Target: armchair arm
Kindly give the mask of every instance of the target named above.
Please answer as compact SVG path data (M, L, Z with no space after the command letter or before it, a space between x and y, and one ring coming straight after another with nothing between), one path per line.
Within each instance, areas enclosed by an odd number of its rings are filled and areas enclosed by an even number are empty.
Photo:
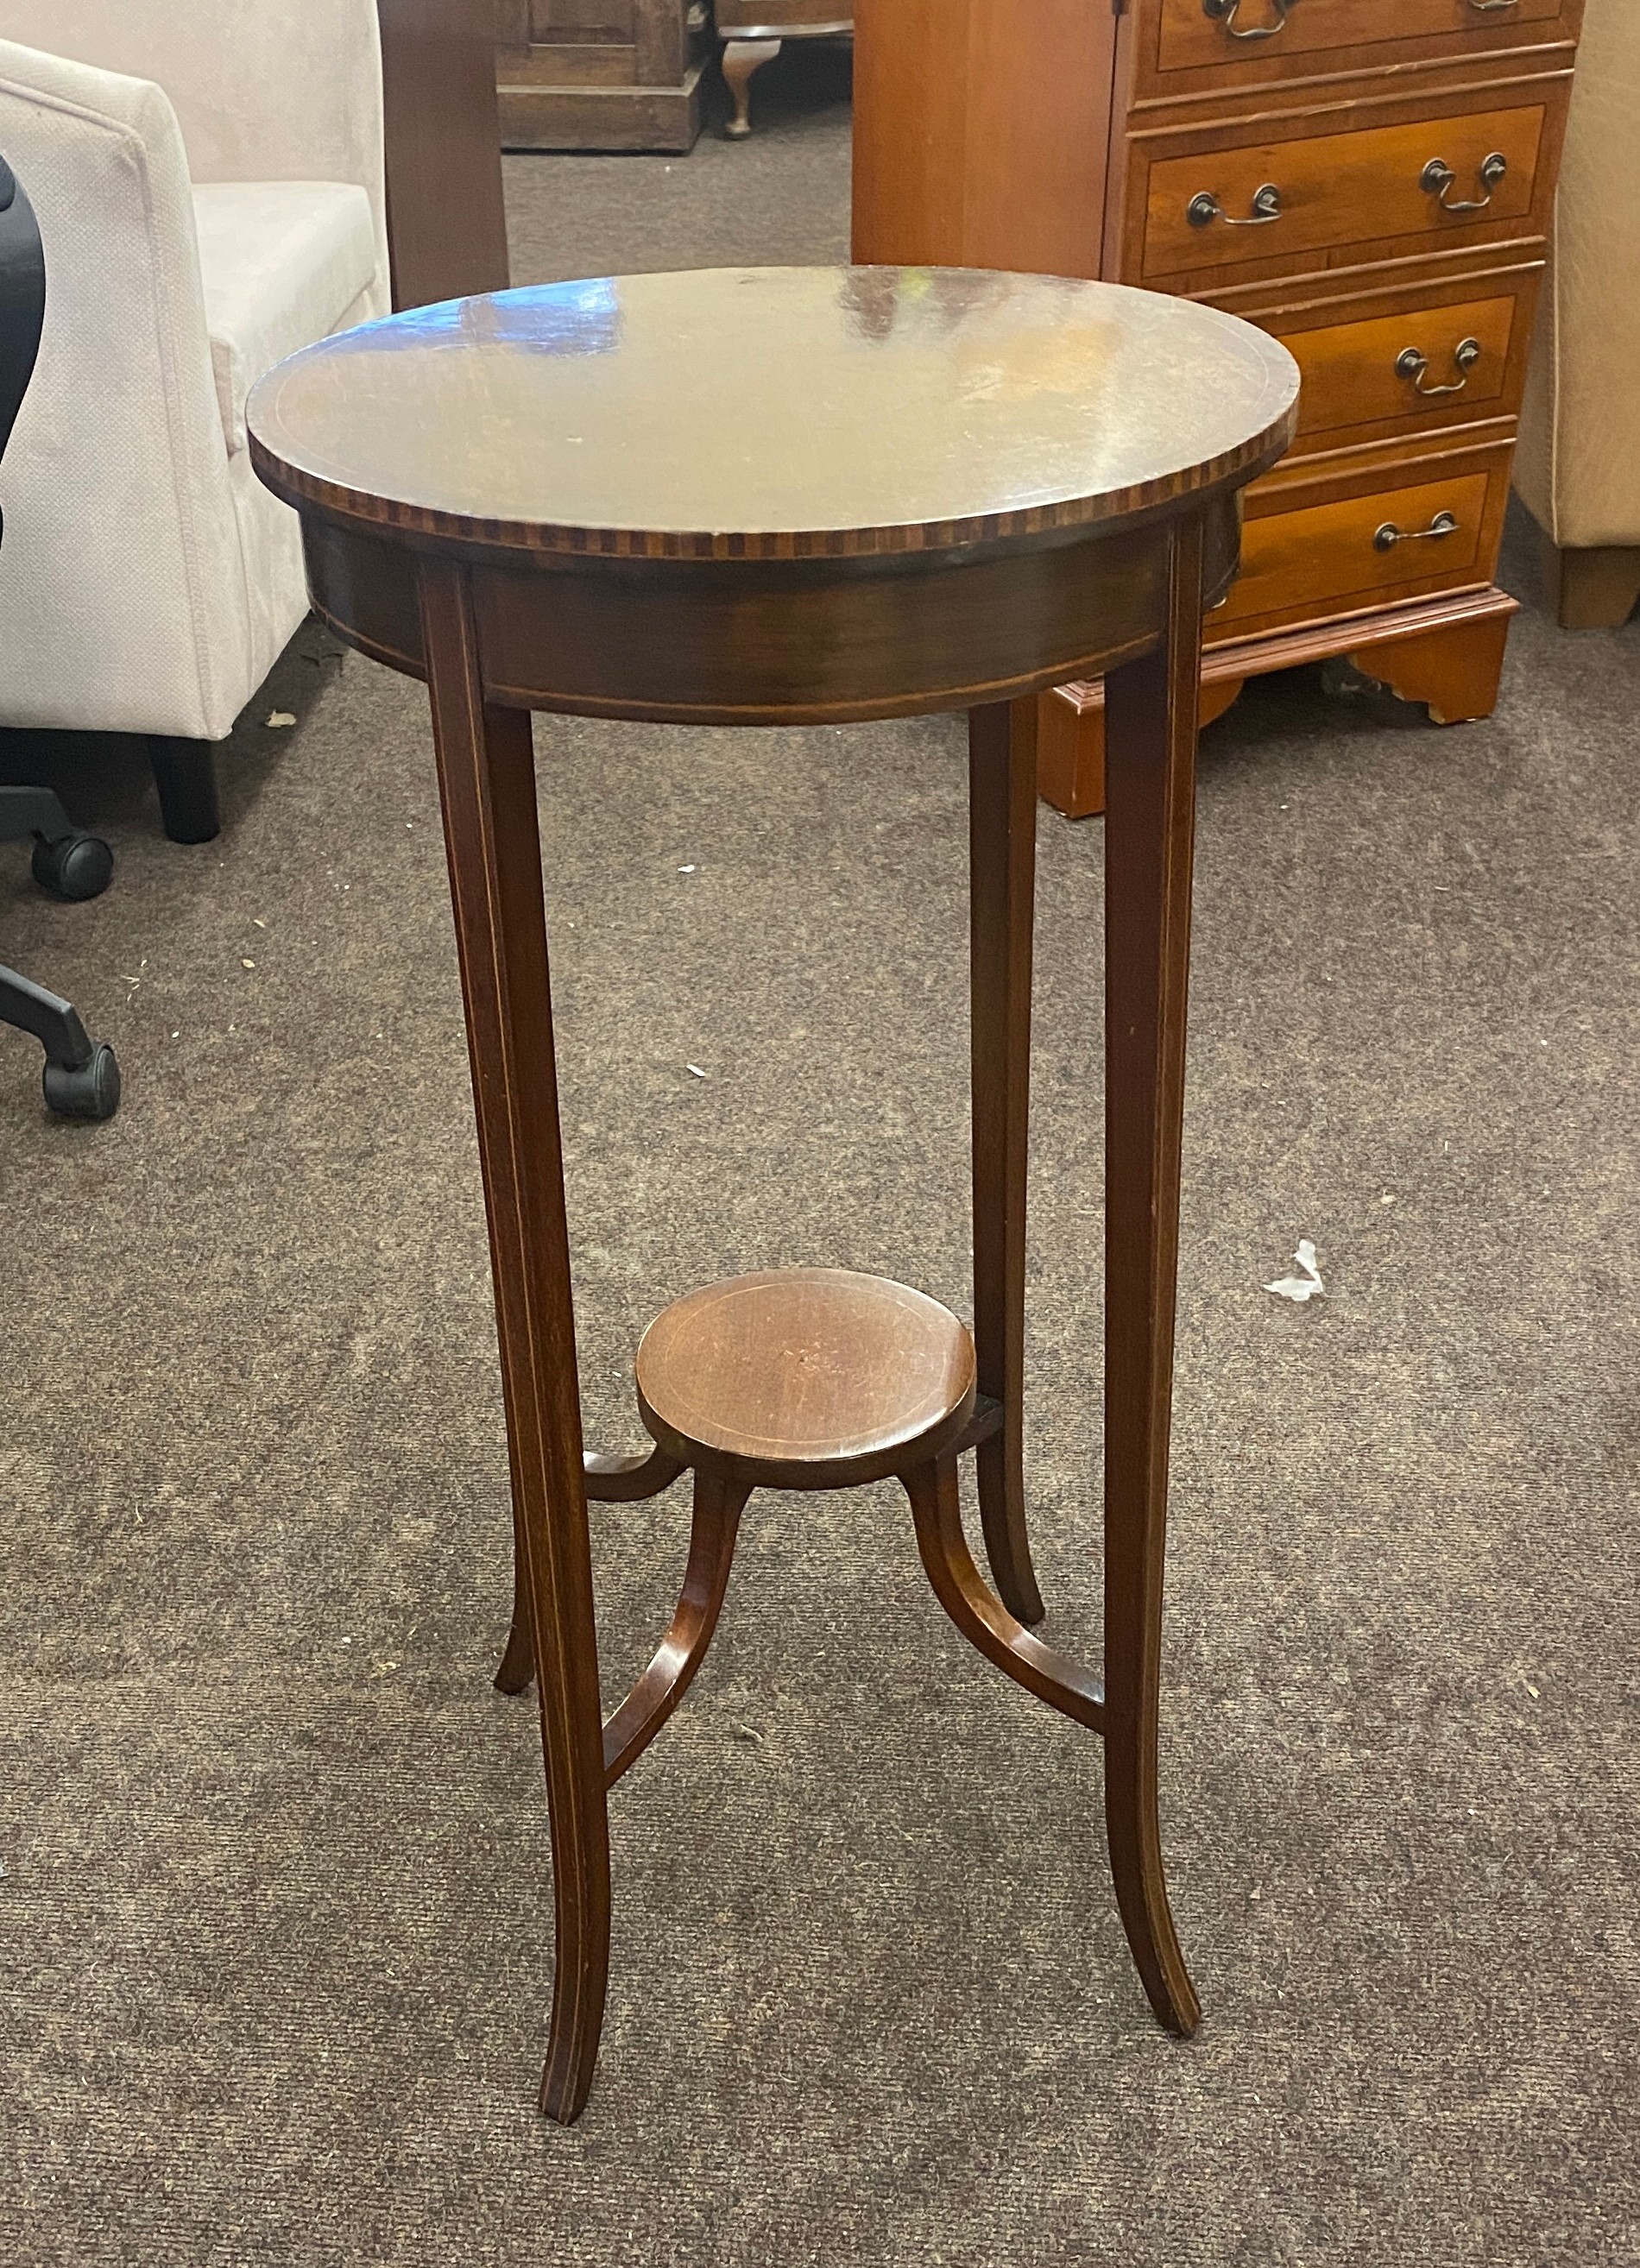
M35 206L45 254L46 319L38 364L0 475L7 538L0 559L8 631L0 644L0 718L11 724L178 731L137 713L103 714L103 695L137 685L156 716L187 715L200 737L217 737L232 722L236 652L243 644L243 582L206 326L188 173L177 119L159 87L0 40L0 147Z

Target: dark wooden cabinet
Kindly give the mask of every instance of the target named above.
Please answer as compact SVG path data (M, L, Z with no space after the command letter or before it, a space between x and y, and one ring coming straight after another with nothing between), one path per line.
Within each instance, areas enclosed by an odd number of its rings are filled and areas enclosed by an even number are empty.
M382 62L387 215L395 309L405 309L467 294L506 288L509 281L508 247L498 137L491 0L377 0Z
M705 0L499 0L498 88L502 138L508 148L687 151L699 128L699 85L710 41L710 10Z
M1486 714L1494 706L1512 601L1493 583L1583 0L1117 0L1117 9L1078 0L856 0L854 254L858 260L1020 268L1104 277L1212 302L1283 338L1304 372L1301 431L1287 460L1247 493L1242 578L1208 623L1201 713L1220 714L1252 674L1341 653L1444 723ZM1100 808L1103 793L1103 689L1081 684L1044 697L1041 719L1043 792L1073 814Z

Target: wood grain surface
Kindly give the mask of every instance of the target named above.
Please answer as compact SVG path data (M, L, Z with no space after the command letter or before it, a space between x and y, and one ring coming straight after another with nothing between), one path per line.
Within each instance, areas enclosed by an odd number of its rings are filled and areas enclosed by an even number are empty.
M863 262L928 261L1086 276L1099 275L1111 90L1119 25L1116 9L1081 0L856 0L853 165L853 257Z
M1424 234L1445 242L1463 230L1517 220L1532 209L1546 106L1541 101L1450 113L1432 119L1322 134L1298 132L1240 145L1158 158L1147 167L1141 273L1148 282L1267 258L1295 261L1372 238L1391 239ZM1199 193L1211 194L1238 223L1245 223L1258 189L1268 182L1279 192L1280 215L1267 225L1191 224L1190 207ZM1425 165L1443 158L1458 176L1447 205L1421 184ZM1479 177L1483 160L1495 151L1505 158L1509 172L1489 191ZM1480 210L1456 210L1457 201L1485 201Z
M647 1328L635 1359L639 1406L646 1425L662 1448L766 1484L835 1487L900 1468L909 1449L949 1424L953 1440L973 1407L976 1388L974 1347L968 1330L949 1311L925 1294L888 1279L839 1270L801 1269L751 1274L713 1284L671 1305Z
M1148 44L1159 76L1210 70L1225 85L1267 79L1272 69L1289 64L1324 70L1338 55L1393 43L1421 51L1450 52L1465 41L1480 50L1508 37L1551 38L1581 14L1581 0L1508 0L1489 11L1472 0L1239 0L1233 12L1209 17L1200 0L1160 0Z
M510 279L490 14L486 0L378 0L383 82L384 170L394 306L402 311L462 294L505 289Z
M1242 314L1288 342L1306 366L1306 407L1296 454L1357 449L1367 487L1399 474L1377 445L1400 439L1512 446L1548 231L1584 0L1122 0L1112 12L1048 0L1027 8L996 0L861 0L857 24L853 242L856 257L935 258L1142 282ZM1480 545L1465 567L1414 574L1407 553L1378 593L1391 611L1422 591L1452 638L1449 668L1417 673L1471 716L1489 711L1480 677L1509 607L1493 585L1508 468L1488 483ZM1302 658L1353 652L1363 597L1353 561L1329 545L1312 583L1257 616L1239 600L1228 627L1252 675ZM1073 815L1101 807L1103 700L1091 673L1075 673L1043 697L1043 792ZM1471 326L1454 333L1420 321L1384 358L1390 317L1467 309ZM1452 620L1446 600L1461 579L1486 594L1485 618ZM1407 346L1429 357L1422 388L1394 366ZM1452 169L1444 192L1423 187L1430 159ZM1209 653L1225 640L1223 616L1208 620ZM1501 180L1481 177L1494 151L1508 162ZM1464 369L1452 357L1471 336L1481 349ZM1249 519L1266 507L1257 486L1247 497ZM1403 644L1398 613L1384 639Z

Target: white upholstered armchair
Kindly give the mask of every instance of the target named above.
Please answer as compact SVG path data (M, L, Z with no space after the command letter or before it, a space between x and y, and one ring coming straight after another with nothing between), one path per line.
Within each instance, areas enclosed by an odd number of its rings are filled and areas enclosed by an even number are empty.
M25 184L40 219L47 271L46 324L36 373L0 474L6 541L0 552L0 725L149 735L167 833L180 840L203 840L217 830L213 743L225 739L307 610L297 518L252 475L242 417L247 390L275 362L319 336L388 311L389 293L383 188L381 71L375 0L0 0L0 151Z

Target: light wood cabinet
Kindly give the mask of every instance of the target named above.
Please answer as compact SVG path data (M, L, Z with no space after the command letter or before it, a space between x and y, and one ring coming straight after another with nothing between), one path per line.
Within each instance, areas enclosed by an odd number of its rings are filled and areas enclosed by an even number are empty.
M1242 580L1207 624L1202 714L1221 713L1249 675L1338 653L1446 722L1490 712L1514 603L1494 583L1537 290L1542 272L1583 0L1119 0L1116 11L1084 0L856 0L854 258L862 261L975 265L1097 276L1210 301L1282 337L1305 372L1301 427L1292 453L1247 496ZM1072 814L1100 808L1103 799L1103 692L1085 684L1044 696L1040 741L1044 793Z

